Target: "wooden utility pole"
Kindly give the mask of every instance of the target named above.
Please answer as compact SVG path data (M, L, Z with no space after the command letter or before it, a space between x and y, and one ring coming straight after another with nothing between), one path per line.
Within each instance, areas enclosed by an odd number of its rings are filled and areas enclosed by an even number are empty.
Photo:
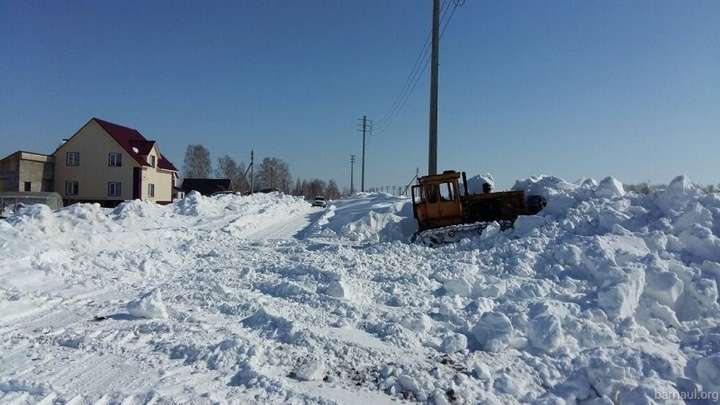
M438 80L439 50L439 30L440 8L440 0L433 0L432 38L431 69L430 101L429 126L429 147L428 170L429 175L437 174L437 131L438 121L437 117L438 101Z

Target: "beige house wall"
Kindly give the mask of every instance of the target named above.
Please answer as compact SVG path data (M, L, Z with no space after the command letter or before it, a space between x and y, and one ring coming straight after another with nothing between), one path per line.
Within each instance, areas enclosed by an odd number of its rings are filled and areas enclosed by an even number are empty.
M160 154L156 144L149 153L147 157L148 164L151 163L151 156L155 156L155 167L144 167L142 173L142 177L141 198L158 202L172 202L173 172L162 170L157 167ZM151 198L148 193L148 184L154 184L155 194L154 198Z
M62 195L64 199L75 200L130 200L133 196L133 168L140 165L96 122L92 119L84 127L57 150L55 154L55 191ZM65 195L65 181L79 181L79 195ZM121 197L108 197L108 182L121 182ZM116 152L122 154L122 167L109 167L108 158L110 152ZM66 152L79 152L80 156L79 166L66 166Z

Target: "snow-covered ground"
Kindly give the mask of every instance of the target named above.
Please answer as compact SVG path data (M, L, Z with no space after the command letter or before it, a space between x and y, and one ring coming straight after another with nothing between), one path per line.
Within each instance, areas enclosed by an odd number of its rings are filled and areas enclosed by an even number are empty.
M0 223L0 403L257 403L386 403L401 400L435 403L579 403L682 403L684 397L716 399L720 388L720 310L717 285L720 274L720 195L704 195L682 176L651 195L626 194L616 179L570 183L549 176L518 181L514 187L545 195L550 204L539 216L521 217L511 231L489 226L482 236L434 249L406 242L416 228L408 200L381 194L359 194L319 210L298 198L275 195L201 197L195 194L165 208L134 200L113 210L80 204L54 212L37 205Z

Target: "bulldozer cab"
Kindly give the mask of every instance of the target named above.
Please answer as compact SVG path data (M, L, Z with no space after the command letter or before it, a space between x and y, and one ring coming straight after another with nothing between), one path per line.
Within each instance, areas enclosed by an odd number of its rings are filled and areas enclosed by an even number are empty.
M460 173L453 171L447 171L441 174L424 176L418 179L418 184L412 187L413 212L421 230L459 224L463 223L464 214L459 185Z

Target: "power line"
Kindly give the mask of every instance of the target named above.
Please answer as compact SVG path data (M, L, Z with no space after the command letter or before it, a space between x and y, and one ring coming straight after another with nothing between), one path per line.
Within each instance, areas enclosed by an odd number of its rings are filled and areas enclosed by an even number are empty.
M394 117L394 115L404 104L407 95L409 95L414 90L414 86L422 75L427 65L427 59L432 31L429 30L425 41L411 70L408 75L400 92L387 112L378 122L378 126L382 127L389 123ZM445 0L443 7L443 13L445 13L452 0Z
M384 123L383 127L377 131L380 132L388 129L394 120L400 113L414 91L419 81L427 70L427 67L430 61L429 53L428 55L426 51L423 65L416 73L413 83L408 92L406 92L402 101L398 108L396 108L392 117ZM440 36L442 36L447 28L458 3L452 0L447 0L445 10L441 18L441 24L443 27ZM448 16L447 12L447 6L451 3L453 3L453 8ZM429 50L429 46L426 50Z
M398 103L394 103L390 110L383 117L378 123L376 132L380 133L388 129L392 124L394 120L400 113L414 91L419 81L425 72L430 60L428 53L429 47L429 36L421 52L419 60L424 60L420 69L414 69L408 77L412 77L409 89L408 91L405 86L400 93L397 100L402 100ZM441 38L448 26L457 8L464 4L464 0L446 0L442 14L441 21L442 28L440 34ZM452 3L452 8L448 14L447 10Z
M414 77L416 75L422 61L426 58L431 38L431 31L429 31L417 57L406 79L400 92L385 115L382 116L378 122L382 125L394 111L400 103L404 94L411 85ZM446 5L449 3L446 1Z

